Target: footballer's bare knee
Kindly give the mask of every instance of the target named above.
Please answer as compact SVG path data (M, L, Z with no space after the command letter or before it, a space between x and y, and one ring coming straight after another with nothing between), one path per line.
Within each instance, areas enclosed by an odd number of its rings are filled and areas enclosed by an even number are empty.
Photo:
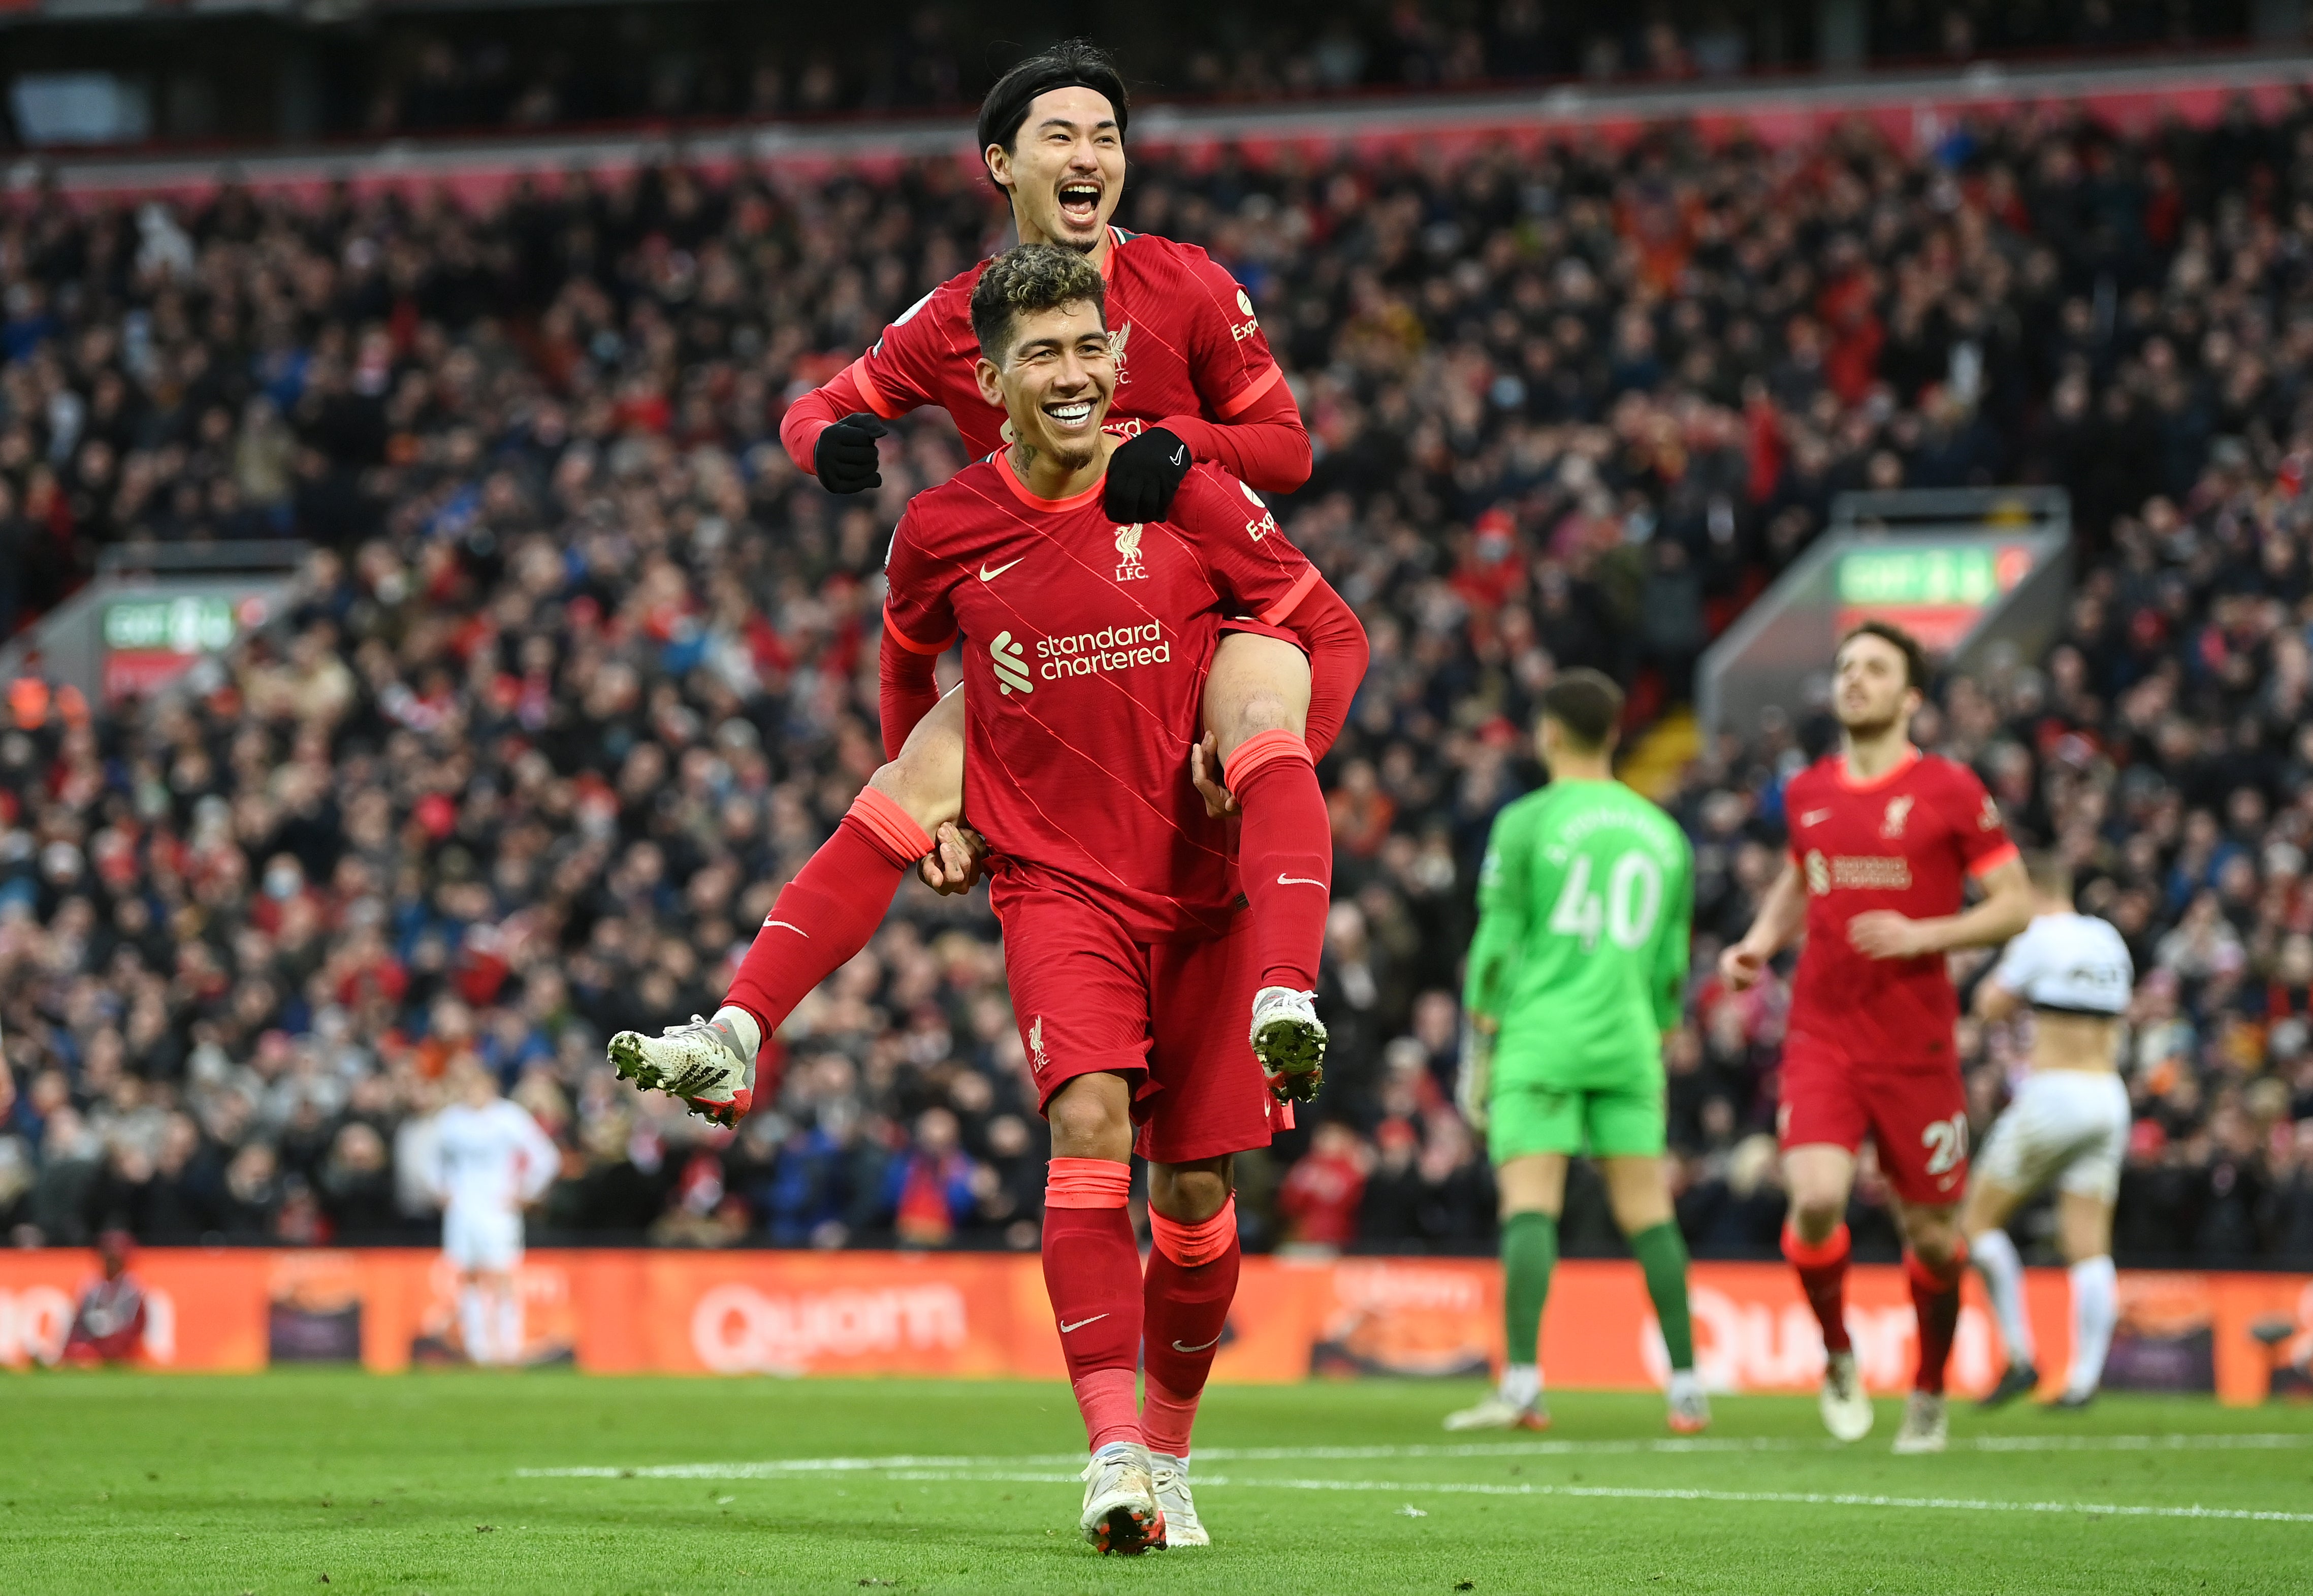
M1152 1162L1149 1166L1149 1199L1152 1208L1168 1219L1185 1224L1203 1223L1219 1214L1233 1191L1233 1157L1224 1157L1173 1164Z
M1243 744L1265 732L1280 731L1305 736L1310 693L1309 660L1297 646L1279 639L1245 631L1224 634L1207 679L1204 707L1207 727L1214 734L1221 759L1226 760Z
M1104 1159L1121 1162L1130 1160L1132 1141L1130 1088L1121 1077L1105 1072L1076 1077L1064 1084L1046 1105L1045 1115L1051 1128L1053 1157Z
M952 690L912 728L899 754L875 770L866 785L901 806L927 834L936 833L940 825L961 818L964 763L964 735L961 690Z

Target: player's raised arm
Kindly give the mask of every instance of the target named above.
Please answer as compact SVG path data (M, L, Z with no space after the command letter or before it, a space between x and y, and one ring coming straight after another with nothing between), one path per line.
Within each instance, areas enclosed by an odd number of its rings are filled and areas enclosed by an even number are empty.
M1121 521L1163 519L1192 464L1208 461L1263 492L1292 492L1306 482L1314 464L1313 448L1289 385L1268 346L1246 292L1226 269L1196 249L1183 250L1174 298L1187 321L1186 352L1202 413L1168 416L1120 448L1112 458L1103 504L1108 514Z
M831 379L792 402L781 418L778 436L796 467L816 476L831 492L855 494L881 485L876 440L888 432L884 422L936 400L929 384L919 373L952 351L922 347L933 335L934 318L919 316L932 295L928 295L887 328L875 345Z
M887 591L879 661L881 729L887 759L897 759L911 731L937 703L937 659L956 640L958 630L947 587L937 580L915 535L916 513L912 508L900 520L886 562Z
M1806 895L1797 862L1787 855L1781 870L1768 891L1745 936L1721 953L1719 976L1731 990L1741 992L1756 983L1773 957L1796 939L1804 926L1807 910Z

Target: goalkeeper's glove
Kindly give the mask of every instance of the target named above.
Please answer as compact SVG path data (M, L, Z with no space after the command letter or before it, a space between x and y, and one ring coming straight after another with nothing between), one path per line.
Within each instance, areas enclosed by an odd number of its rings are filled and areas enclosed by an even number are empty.
M1118 447L1110 457L1104 494L1104 512L1118 523L1160 522L1166 517L1175 493L1193 462L1186 442L1162 427L1151 428Z
M854 412L822 429L814 447L814 470L825 489L846 495L881 486L876 441L889 431L881 420L867 411Z
M1494 1030L1472 1024L1464 1029L1462 1063L1457 1076L1456 1098L1457 1109L1473 1131L1483 1132L1487 1126L1491 1067L1495 1037Z

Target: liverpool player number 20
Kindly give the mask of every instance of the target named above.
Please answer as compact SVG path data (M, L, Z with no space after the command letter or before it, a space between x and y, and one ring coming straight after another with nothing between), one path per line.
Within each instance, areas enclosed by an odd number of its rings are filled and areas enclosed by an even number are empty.
M2023 929L2032 911L2027 876L1989 793L1967 767L1917 750L1908 735L1930 675L1922 647L1900 628L1869 621L1844 638L1834 657L1834 705L1842 747L1791 780L1783 795L1790 854L1747 933L1721 957L1721 977L1737 991L1756 983L1770 959L1805 931L1784 1045L1780 1132L1792 1214L1782 1244L1823 1329L1827 1360L1821 1405L1826 1426L1842 1440L1860 1440L1873 1422L1842 1316L1850 1244L1844 1217L1861 1142L1869 1136L1893 1192L1919 1327L1919 1362L1897 1452L1940 1451L1945 1443L1944 1378L1957 1323L1966 1248L1955 1217L1967 1181L1967 1117L1955 1043L1957 1002L1944 956L1956 949L2000 944ZM1965 907L1965 883L1978 884L1983 900Z

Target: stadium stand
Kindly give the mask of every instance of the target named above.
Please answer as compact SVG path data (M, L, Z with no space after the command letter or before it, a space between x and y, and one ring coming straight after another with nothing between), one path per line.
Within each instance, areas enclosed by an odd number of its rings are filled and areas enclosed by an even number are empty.
M909 425L872 502L830 499L776 443L778 409L998 235L991 198L945 160L801 187L655 167L629 179L526 184L493 209L339 190L313 207L232 190L184 215L34 199L0 218L0 604L22 619L56 604L106 547L293 534L315 545L297 610L185 692L118 709L20 683L0 734L0 1018L22 1092L0 1144L0 1216L20 1241L79 1242L117 1220L150 1242L378 1240L425 1233L408 1172L446 1063L467 1054L495 1068L567 1150L544 1228L560 1238L699 1244L1033 1246L1042 1154L985 906L908 889L877 943L797 1014L777 1108L715 1133L621 1089L600 1062L606 1032L711 1010L734 949L876 763L874 630L883 547L907 493L962 463L944 421ZM2021 833L2071 851L2139 954L2135 1145L2120 1211L2124 1262L2313 1256L2313 807L2302 374L2313 366L2313 101L2126 139L2053 110L1982 119L1915 155L1859 128L1787 150L1709 145L1678 128L1524 159L1137 163L1123 219L1206 244L1248 285L1318 443L1316 474L1283 516L1364 617L1375 667L1326 774L1341 854L1322 997L1335 1040L1322 1122L1240 1171L1249 1244L1476 1250L1491 1232L1490 1177L1449 1103L1470 878L1492 814L1539 777L1525 749L1533 694L1556 667L1596 664L1633 682L1640 719L1676 703L1703 643L1812 538L1841 489L2049 481L2072 491L2085 574L2064 646L2039 666L1950 684L1922 737L1977 763ZM1672 1063L1683 1222L1702 1253L1764 1255L1781 1216L1771 1157L1778 992L1729 1001L1702 980ZM1696 969L1745 919L1781 844L1776 785L1823 732L1801 716L1710 747L1669 795L1702 860ZM1578 1186L1565 1221L1570 1251L1613 1245L1598 1193ZM1998 1107L2007 1039L1970 1036L1979 1121ZM1868 1179L1854 1222L1867 1251L1891 1236Z
M736 0L675 0L541 9L519 0L363 0L328 7L182 6L167 0L24 0L0 10L17 90L0 104L0 146L58 147L77 143L184 145L386 137L433 139L476 133L920 115L974 105L1001 69L1011 40L1057 37L1085 24L1081 11L985 0L936 0L866 13L774 10ZM1973 62L2131 60L2303 42L2293 8L2228 0L2090 0L2078 6L1999 5L1985 0L1671 0L1636 8L1610 0L1403 0L1350 4L1279 0L1254 12L1218 0L1182 0L1161 13L1103 15L1098 29L1131 63L1135 90L1178 102L1266 102L1500 88L1544 83L1675 84L1820 68L1946 69Z

